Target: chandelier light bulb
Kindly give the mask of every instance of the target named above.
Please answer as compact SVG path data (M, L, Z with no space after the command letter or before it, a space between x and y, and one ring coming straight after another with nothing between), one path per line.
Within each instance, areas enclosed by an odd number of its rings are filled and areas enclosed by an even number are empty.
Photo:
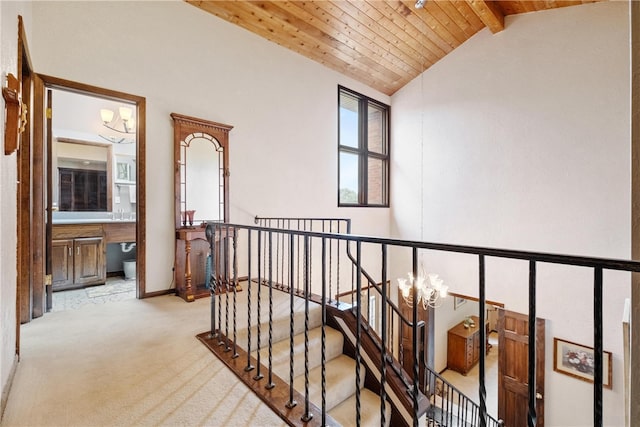
M131 109L127 107L119 107L119 113L122 120L127 121L131 119L132 115L132 109Z
M101 118L102 120L105 124L111 122L113 119L114 113L112 110L106 109L101 109L100 112Z
M414 289L416 298L418 304L422 303L422 305L425 310L429 307L437 308L441 303L441 298L446 298L448 291L448 286L444 285L442 279L436 274L431 274L425 275L422 267L417 277L414 277L412 272L408 272L408 279L402 278L397 278L399 289L405 302L409 307L413 307L414 299Z

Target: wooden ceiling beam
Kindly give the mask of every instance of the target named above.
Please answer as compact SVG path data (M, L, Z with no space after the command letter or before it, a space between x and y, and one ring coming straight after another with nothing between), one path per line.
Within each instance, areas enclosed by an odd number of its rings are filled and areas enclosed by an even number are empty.
M482 21L494 34L504 30L504 14L497 2L489 0L467 0L469 5Z

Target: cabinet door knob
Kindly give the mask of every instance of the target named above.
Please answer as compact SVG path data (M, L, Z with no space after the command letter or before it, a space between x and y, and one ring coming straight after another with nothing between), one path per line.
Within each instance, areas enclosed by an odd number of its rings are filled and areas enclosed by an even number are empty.
M543 398L542 394L538 392L537 394L536 392L536 399L538 400L542 400Z

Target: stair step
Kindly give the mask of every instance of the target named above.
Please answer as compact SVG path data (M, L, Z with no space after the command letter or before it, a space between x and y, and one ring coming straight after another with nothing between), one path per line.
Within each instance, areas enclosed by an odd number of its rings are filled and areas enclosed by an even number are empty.
M288 341L290 334L290 317L287 315L278 317L273 319L272 330L272 342L276 343L284 340ZM309 312L309 330L318 327L322 324L322 313L321 306L315 303L310 305ZM268 314L261 316L260 332L261 349L267 345L269 337L269 333ZM294 313L294 336L303 333L305 328L305 313L299 311ZM237 331L237 344L242 348L246 350L248 346L248 328L245 327ZM257 347L258 327L255 323L251 328L251 348L253 352ZM254 323L257 319L256 315L251 319ZM223 318L223 323L222 332L225 332Z
M378 427L381 425L380 403L380 396L367 389L362 389L360 393L360 426L365 427L365 426ZM356 426L356 397L355 394L327 413L343 426ZM389 425L391 411L389 403L385 407L385 418L386 422L385 426Z
M355 370L356 364L354 359L342 354L326 363L326 410L329 411L354 394L356 390L355 381ZM309 400L319 408L322 408L322 366L320 365L309 372ZM294 388L300 393L304 395L305 391L304 384L304 375L300 375L294 379ZM365 366L361 363L360 376L360 388L363 388L366 372Z
M273 344L272 351L272 360L273 370L275 374L284 379L289 378L289 367L290 344L288 339ZM309 330L309 353L308 355L309 371L321 365L322 328L319 327ZM327 361L342 355L343 349L343 335L338 331L329 327L325 327L326 344L325 357ZM304 334L299 334L294 336L294 378L304 373L305 353ZM266 365L268 362L268 348L263 348L260 352L262 363Z

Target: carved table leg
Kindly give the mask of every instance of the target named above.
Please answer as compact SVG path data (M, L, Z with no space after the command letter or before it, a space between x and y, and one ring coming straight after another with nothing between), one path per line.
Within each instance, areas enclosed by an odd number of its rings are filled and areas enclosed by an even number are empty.
M191 262L190 258L191 248L191 244L189 240L185 240L185 253L186 257L185 264L185 298L187 302L192 302L195 298L192 289L191 280L192 282L191 275Z

